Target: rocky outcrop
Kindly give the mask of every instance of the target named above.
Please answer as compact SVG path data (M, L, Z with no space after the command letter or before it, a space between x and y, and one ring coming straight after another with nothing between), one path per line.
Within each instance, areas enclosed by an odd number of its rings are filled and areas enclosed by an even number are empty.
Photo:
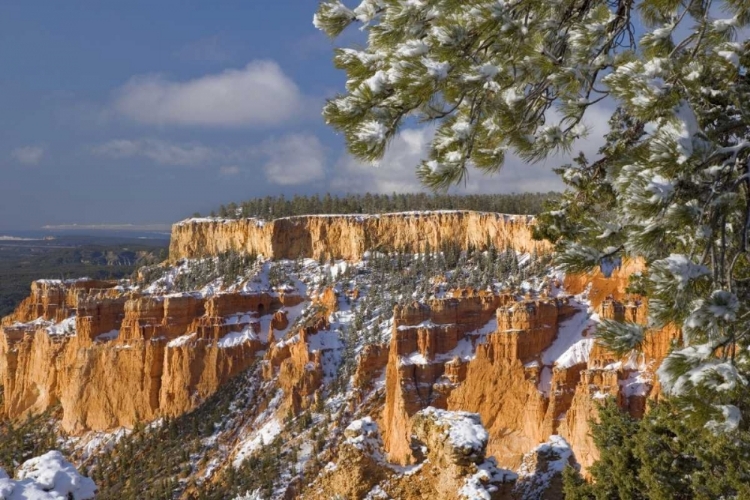
M62 429L72 433L132 426L137 422L181 414L192 409L228 380L255 362L257 353L265 348L266 340L261 331L261 315L273 315L268 326L287 327L282 314L274 315L280 308L297 304L302 297L264 293L221 293L209 298L188 294L157 296L125 291L112 282L78 280L69 282L35 281L30 295L10 318L6 318L0 331L0 372L4 391L3 413L12 419L59 404L62 408Z
M462 412L449 412L428 407L414 416L412 426L423 452L417 465L408 470L393 467L385 458L377 424L369 417L352 422L344 432L344 440L336 452L337 460L335 466L327 468L301 498L320 499L340 497L353 499L370 498L438 498L448 500L471 500L482 498L493 500L510 500L517 475L510 471L498 468L493 458L486 458L487 434L482 425L478 415Z
M384 457L382 443L377 425L371 418L365 417L350 424L344 431L344 440L336 451L337 465L326 469L316 481L301 498L316 499L327 499L341 497L349 499L362 499L382 482L394 476L394 471L387 466Z
M413 459L410 441L411 430L408 426L410 417L423 408L431 405L454 410L462 409L480 413L492 435L519 435L519 439L490 440L490 452L504 463L512 463L538 442L547 404L537 388L535 374L525 366L549 346L556 334L558 320L571 314L571 309L566 299L517 299L510 295L453 293L463 298L450 298L395 309L390 356L386 374L386 404L383 414L385 443L391 459L407 464Z
M73 464L67 461L61 452L55 450L27 460L18 468L15 480L10 478L7 472L0 468L0 498L9 500L26 499L43 499L56 500L60 499L91 500L95 498L97 493L97 488L93 480L80 474Z
M335 310L351 314L362 289L334 285L309 298L278 292L230 292L161 295L125 288L116 282L87 280L34 282L30 296L0 326L0 380L4 393L3 413L13 419L60 404L63 429L71 433L110 429L188 412L228 380L256 362L261 363L262 385L274 398L258 399L258 406L286 419L306 410L320 413L330 386L344 387L349 380L340 373L353 374L351 397L337 415L341 423L370 414L372 420L346 430L341 442L339 427L332 432L339 445L333 467L327 467L318 480L320 499L338 494L357 499L380 488L393 498L467 498L460 491L468 484L486 489L489 498L525 498L539 489L538 477L548 477L544 487L559 493L559 460L553 452L563 439L584 470L599 456L589 431L600 401L610 397L636 417L644 413L649 399L660 395L652 373L680 333L675 327L649 333L640 354L621 358L594 343L591 334L598 318L624 319L646 324L648 302L626 291L630 274L643 269L641 262L627 262L608 277L598 274L565 277L565 287L551 279L540 289L523 295L466 289L434 292L441 298L403 303L394 309L390 339L383 335L357 353L357 365L338 372L344 330L337 331ZM441 212L358 216L317 216L288 218L266 223L254 220L190 220L173 226L171 260L217 255L226 251L254 252L277 258L359 259L369 251L417 251L451 244L460 248L510 247L519 252L547 251L548 245L531 240L531 218L467 212ZM482 446L463 448L450 438L454 426L477 427L482 420ZM512 494L510 476L496 465L523 472ZM333 272L326 266L323 277L309 288L329 286ZM312 301L308 312L289 312L305 298Z
M463 249L473 248L482 249L491 244L500 249L509 247L521 252L546 251L550 249L547 243L531 239L534 217L463 211L439 211L435 212L415 212L373 215L327 215L290 217L267 222L254 219L190 219L173 225L169 259L176 261L180 259L212 256L229 251L260 254L273 258L356 259L362 258L366 251L398 251L419 252L427 248L438 249L451 244Z
M385 448L390 459L402 464L414 463L417 458L411 437L414 433L411 417L427 406L474 412L480 415L489 433L488 450L503 466L514 469L521 465L525 453L557 433L567 440L584 471L599 456L590 435L589 421L596 419L599 402L610 396L636 417L642 415L648 398L659 393L653 381L653 371L679 334L673 327L651 332L642 353L621 359L587 338L596 324L586 321L586 307L563 296L555 298L540 296L536 298L458 291L450 298L398 307L394 310L394 326L386 372L386 402L382 414L382 426ZM595 282L607 295L595 294L599 304L594 310L599 318L617 318L643 323L646 319L646 302L639 297L627 296L619 290L622 282L608 285L603 277ZM548 359L547 350L556 352L559 359Z
M548 441L539 445L524 455L519 471L519 476L513 491L515 497L521 499L556 500L564 497L562 472L566 466L575 466L572 451L568 443L561 437L553 434Z

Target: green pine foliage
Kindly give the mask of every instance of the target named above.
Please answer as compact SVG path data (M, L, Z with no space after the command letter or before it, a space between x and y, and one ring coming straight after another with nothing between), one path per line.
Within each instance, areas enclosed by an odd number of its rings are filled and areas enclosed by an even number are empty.
M564 492L566 500L601 499L631 499L636 500L649 498L645 493L643 485L638 478L637 470L640 464L634 455L635 437L639 429L639 422L621 410L614 401L610 400L599 409L599 422L592 425L592 437L600 452L600 459L591 467L590 472L594 480L593 484L583 481L579 474L570 467L566 468L564 475Z
M683 419L680 406L668 400L658 403L640 420L632 418L611 400L600 408L599 422L592 425L592 436L600 452L600 459L589 469L593 482L585 482L574 468L567 468L564 474L564 491L566 500L592 500L639 499L660 500L683 499L750 498L750 436L747 425L732 433L715 433L709 428L699 426L694 419Z
M20 465L27 460L45 453L52 449L60 449L56 431L55 420L60 417L58 407L37 415L30 415L23 420L14 422L6 419L0 419L0 467L10 474ZM3 402L2 390L0 386L0 408Z
M409 211L450 210L467 210L514 214L537 214L542 211L545 202L558 197L557 192L543 193L496 194L482 195L461 195L413 193L385 195L381 194L352 194L341 196L323 195L302 196L296 195L289 200L284 195L250 199L239 204L233 203L222 205L214 215L224 218L240 218L251 217L267 220L284 217L303 215L326 214L376 214Z
M86 466L99 489L97 499L131 499L170 500L190 491L195 491L202 486L195 479L207 465L206 455L212 446L204 440L223 427L230 416L236 416L239 409L251 407L257 402L252 391L248 391L249 381L259 376L256 369L252 368L232 379L196 409L173 419L164 419L160 424L152 426L136 425L131 433L121 438L112 447L82 465ZM194 499L198 493L191 493Z
M233 283L257 269L258 260L255 253L241 253L233 250L221 253L215 257L191 261L190 266L183 268L179 267L185 262L176 263L179 270L176 274L170 289L175 292L185 292L198 290L210 283L220 279L223 283L228 285ZM170 270L162 265L152 265L140 268L133 275L135 285L146 286L164 278Z
M328 101L323 111L325 121L344 135L350 152L365 162L381 158L389 142L408 121L436 122L438 127L427 158L416 171L426 185L441 190L465 179L470 166L489 173L501 168L509 151L527 160L540 160L552 152L569 150L574 140L586 132L581 120L587 109L608 96L600 80L615 64L615 53L628 50L635 44L632 20L634 2L578 1L574 0L514 2L444 0L436 2L385 2L381 0L363 0L357 7L349 8L340 0L324 0L314 18L314 24L334 39L348 24L361 23L369 38L364 49L343 47L335 50L334 65L347 73L346 92Z
M743 400L750 378L750 56L750 39L738 37L750 27L750 3L745 0L648 0L412 1L363 0L358 6L347 7L342 0L323 0L314 19L316 26L335 39L348 25L360 23L368 38L364 48L337 48L333 63L347 74L346 90L329 101L322 113L329 124L345 136L350 153L363 160L377 160L408 119L433 123L437 129L428 155L416 172L428 187L441 190L464 179L471 166L488 173L499 169L510 152L530 161L546 158L553 152L570 150L574 140L586 133L583 123L589 109L605 98L616 105L599 159L593 162L581 155L573 163L557 169L568 189L540 215L537 235L555 243L558 264L569 273L601 269L606 276L626 258L644 260L647 269L631 283L631 288L648 297L650 331L672 324L682 328L682 345L676 346L657 371L664 394L670 397L670 420L654 426L649 416L634 437L646 436L633 453L637 461L621 468L638 471L653 498L712 498L745 494L712 442L726 442L741 454L748 440L745 431L750 412ZM604 324L599 340L619 353L638 349L647 333L634 325ZM596 497L633 498L633 490L626 481L619 489ZM679 474L685 469L696 476L707 470L706 490ZM665 447L642 456L649 438ZM684 468L677 449L698 462ZM663 436L683 437L691 444L673 443ZM618 461L609 461L609 471L619 468ZM670 485L678 480L683 490Z

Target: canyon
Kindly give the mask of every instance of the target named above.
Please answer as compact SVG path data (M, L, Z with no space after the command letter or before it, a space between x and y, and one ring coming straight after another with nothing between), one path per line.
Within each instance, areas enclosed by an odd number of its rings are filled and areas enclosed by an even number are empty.
M369 216L307 216L272 221L193 219L174 224L169 259L162 267L164 272L231 251L265 256L256 276L231 286L224 284L187 292L121 282L82 280L34 282L29 297L0 324L0 382L4 391L2 413L11 420L59 406L61 430L75 436L114 430L190 412L237 375L257 366L258 383L271 388L246 436L238 438L225 462L237 464L281 432L279 421L324 407L331 398L345 401L336 414L331 443L321 457L329 463L303 491L299 483L289 484L285 497L326 498L338 494L357 499L376 489L397 498L466 498L460 492L467 484L482 483L492 498L528 498L541 463L576 463L585 471L599 455L588 431L600 403L610 397L636 417L645 411L648 399L660 395L654 371L680 333L670 328L650 333L642 351L621 359L597 344L592 334L601 319L624 319L645 324L647 302L626 292L629 276L643 267L641 262L626 262L611 273L569 276L550 270L536 288L457 288L397 302L388 320L377 323L384 337L356 346L350 385L336 393L333 388L347 351L343 332L355 325L353 305L362 300L365 286L343 286L343 268L359 277L370 253L434 251L449 243L463 250L511 249L520 256L543 255L551 251L548 243L532 240L533 217L447 211ZM480 426L486 434L468 460L438 437L449 425ZM273 286L268 283L269 268L282 259L298 259L298 264L287 263L294 285ZM445 484L431 479L448 469ZM559 490L559 469L555 485L548 481L543 487ZM325 276L303 278L306 269Z

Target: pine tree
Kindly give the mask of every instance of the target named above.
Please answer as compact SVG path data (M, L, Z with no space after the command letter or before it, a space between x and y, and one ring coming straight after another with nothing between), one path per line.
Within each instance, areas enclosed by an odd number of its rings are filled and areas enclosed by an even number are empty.
M672 401L660 402L640 420L633 419L610 401L600 409L600 421L592 425L592 436L600 451L600 458L589 470L595 482L587 484L574 469L570 468L564 473L565 497L570 500L645 499L663 500L682 499L746 498L750 495L750 437L747 431L715 434L711 428L698 425L691 419L678 418L682 412L679 405Z
M750 26L750 3L745 0L648 0L412 1L363 0L356 8L347 8L341 0L323 0L314 19L315 25L334 38L353 23L362 23L368 36L365 49L337 48L334 63L348 74L346 92L330 100L323 110L324 119L345 136L349 151L362 160L378 160L406 120L434 121L438 125L428 156L416 170L425 185L443 189L464 179L471 166L490 173L500 168L508 150L529 161L547 158L551 152L569 150L574 140L587 132L582 125L587 110L607 97L617 104L601 159L591 163L584 157L558 170L569 189L559 204L543 218L540 233L557 244L561 266L573 273L599 267L607 274L625 258L642 258L648 266L641 283L649 299L649 326L681 325L685 344L672 352L658 370L665 392L677 396L702 394L686 401L682 411L704 415L704 424L726 433L746 425L737 402L737 388L746 386L750 356L750 262L748 248L750 213L750 41L737 41L737 32ZM601 332L602 341L618 352L637 348L647 333L642 326L607 322ZM635 22L640 22L643 34L636 39Z
M369 37L365 49L337 48L334 61L348 76L346 92L330 100L323 111L326 122L344 134L350 152L364 161L378 160L406 120L433 121L438 126L427 158L417 167L417 174L428 187L443 189L464 180L471 166L488 173L500 168L508 151L530 161L546 158L551 152L569 150L574 140L587 132L582 125L586 111L606 97L617 104L600 158L592 163L581 154L573 164L556 169L569 189L540 219L538 235L555 243L558 264L571 273L599 268L608 275L624 258L644 260L646 271L633 279L632 288L649 298L649 325L604 321L598 339L617 354L639 349L648 332L672 323L683 328L682 344L671 352L657 372L665 394L671 397L638 422L606 406L594 434L603 457L591 470L595 484L583 484L568 471L569 498L742 498L747 497L750 406L745 395L750 375L750 110L750 42L736 37L750 25L750 1L660 0L399 1L365 0L352 9L339 0L323 0L315 17L315 25L334 38L352 23L362 23ZM517 270L517 259L507 253L498 269ZM449 266L460 257L444 249Z

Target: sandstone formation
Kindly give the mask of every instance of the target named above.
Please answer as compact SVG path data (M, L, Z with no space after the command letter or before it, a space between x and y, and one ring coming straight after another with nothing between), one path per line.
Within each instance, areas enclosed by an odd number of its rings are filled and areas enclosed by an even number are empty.
M478 415L461 412L450 412L428 408L414 415L413 427L425 453L417 464L406 474L401 474L386 461L377 424L369 417L352 422L345 431L344 440L337 451L337 464L322 473L303 498L319 499L341 497L349 499L374 498L396 498L462 500L485 498L492 500L509 500L513 498L512 490L517 476L513 472L498 468L494 460L485 456L487 436Z
M351 390L332 441L338 443L332 467L327 466L310 491L296 484L310 498L360 498L379 487L393 498L470 498L460 492L469 483L486 489L491 498L527 498L542 485L559 493L559 461L575 461L585 469L599 456L589 431L600 401L610 397L636 417L644 413L649 399L660 395L653 373L680 333L673 327L649 333L641 353L619 358L595 343L591 335L599 319L623 319L646 324L648 302L626 291L630 275L643 269L642 262L627 262L608 277L598 274L565 277L563 285L552 273L538 290L519 293L461 289L424 301L405 300L393 310L391 334L365 346L356 355ZM190 411L232 377L257 362L266 399L256 401L261 411L278 420L322 407L337 376L343 347L334 313L359 301L360 291L330 287L330 268L313 297L273 291L162 294L150 293L117 282L84 280L34 282L29 296L12 315L0 321L0 381L4 394L3 414L14 419L61 405L63 430L76 434L89 430L108 430ZM255 220L190 220L174 225L170 253L171 261L218 255L225 251L253 252L276 258L361 259L367 251L417 251L449 244L462 248L508 247L519 252L547 252L549 245L531 240L532 218L468 212L439 212L356 216L317 216L288 218L265 223ZM476 426L482 421L481 446L463 448L450 439L452 426ZM497 465L521 473L516 483ZM353 418L358 423L339 436ZM311 307L300 313L303 300Z
M489 433L488 452L503 466L513 469L519 467L525 454L550 436L559 434L569 441L576 458L585 470L598 456L590 436L589 420L596 418L599 400L613 396L620 406L639 417L644 412L647 398L658 394L658 388L654 389L653 372L679 333L673 328L651 332L641 354L621 360L587 338L595 325L586 322L588 305L577 303L567 296L528 298L463 291L456 291L454 297L395 308L394 326L386 372L386 399L381 418L384 442L389 459L401 464L413 463L416 459L412 441L411 417L427 406L475 412L481 416ZM625 297L614 286L594 310L600 318L616 318L644 323L646 318L646 302L636 296L620 301L613 297ZM569 335L572 327L580 337L567 341L560 335ZM545 359L548 351L558 351L559 360ZM593 284L605 279L594 277Z
M39 412L58 404L62 407L62 426L67 432L78 433L90 429L105 430L183 413L193 408L230 378L251 365L265 345L259 314L272 315L283 306L296 305L302 297L263 293L224 293L208 298L187 294L157 296L125 291L114 282L78 281L41 281L33 283L31 296L22 303L13 315L5 319L0 334L0 377L4 390L4 412L8 417L17 418L29 412ZM282 318L274 316L277 326L285 326Z
M181 259L212 256L229 251L261 254L267 257L295 259L301 257L356 260L362 258L366 251L397 251L418 252L428 248L435 250L452 243L462 249L473 248L482 249L491 244L500 249L508 247L520 252L544 251L550 248L547 242L532 240L533 217L464 211L440 211L436 212L414 212L374 215L327 215L290 217L267 222L256 219L190 219L173 225L169 259L174 262Z
M572 450L566 441L558 435L552 435L548 442L543 443L524 455L522 463L518 471L519 475L513 490L514 497L522 499L555 500L563 498L563 482L562 473L565 467L574 465Z

